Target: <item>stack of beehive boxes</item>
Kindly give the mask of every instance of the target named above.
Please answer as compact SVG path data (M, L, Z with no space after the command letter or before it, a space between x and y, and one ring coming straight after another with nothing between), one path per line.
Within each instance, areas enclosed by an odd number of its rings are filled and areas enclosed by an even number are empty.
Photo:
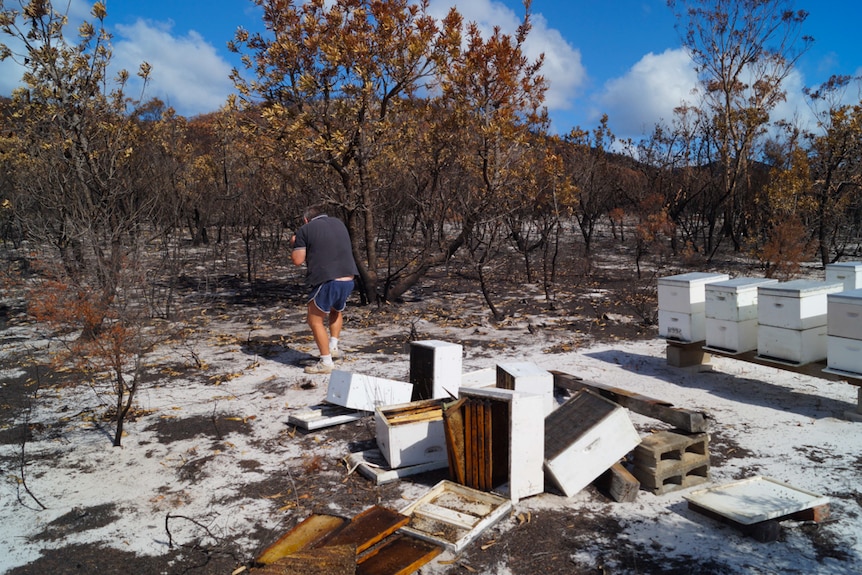
M853 290L862 288L862 262L843 262L839 263L827 264L825 267L825 279L827 283L842 283L845 291Z
M828 317L827 334L827 369L850 373L862 377L862 289L854 289L835 293L830 293L827 297L827 313Z
M778 283L775 279L741 277L725 281L710 283L705 286L706 347L723 352L740 353L757 350L758 304L758 287Z
M659 336L669 340L687 343L702 341L705 339L705 286L710 283L725 281L730 277L726 274L701 272L693 272L658 279L658 306Z
M802 365L823 360L827 358L827 295L843 291L843 284L808 280L795 280L758 287L758 321L757 352L760 357L794 365Z

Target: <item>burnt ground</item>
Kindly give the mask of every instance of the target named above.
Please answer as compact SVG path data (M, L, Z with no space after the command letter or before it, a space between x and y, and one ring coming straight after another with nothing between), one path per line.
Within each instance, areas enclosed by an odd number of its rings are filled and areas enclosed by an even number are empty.
M385 306L351 307L350 330L358 331L398 325L400 332L352 349L354 354L402 352L412 339L423 339L422 321L459 330L461 342L479 354L494 355L496 350L513 342L482 338L482 325L490 321L505 329L508 321L522 338L524 329L564 330L571 336L564 346L575 348L601 342L626 341L656 337L654 277L637 280L624 269L595 271L591 275L563 280L567 287L550 303L513 285L499 284L497 296L505 318L490 320L483 306L475 281L457 274L431 277L402 301ZM649 573L718 575L732 573L719 557L708 561L663 559L659 549L648 549L616 537L621 525L607 515L544 510L513 519L517 525L504 530L492 528L456 558L447 573L494 573L501 562L515 575L568 574ZM169 553L156 557L137 556L104 544L64 545L64 533L84 531L108 524L124 510L105 505L92 508L77 508L47 525L37 537L52 543L50 550L33 563L10 570L7 575L64 574L141 575L230 574L248 559L248 551L209 536L203 528L198 542L172 542ZM303 509L324 509L333 502L346 509L360 509L398 499L397 484L373 485L357 474L345 476L339 462L318 457L303 461L303 473L290 477L293 492L317 493L320 501L302 501ZM35 437L61 433L65 421L56 422L53 429L28 425L27 413L41 389L49 390L71 375L55 371L39 357L18 357L15 362L26 367L26 375L2 388L0 419L0 444L20 445ZM154 422L150 428L163 443L196 436L201 442L200 457L190 459L181 469L182 479L193 482L211 453L231 433L249 433L249 426L240 419L222 414L208 418L200 417ZM260 309L287 308L298 322L302 317L302 290L281 282L260 283L251 291L236 278L226 277L222 282L225 289L236 288L235 299L206 303L212 313L228 314L237 322L260 314ZM290 430L294 440L319 442L319 436L357 446L374 444L373 422L363 420L315 432L316 439L304 438L300 430ZM600 562L588 570L566 562L572 553L598 540L616 541L605 553L614 570ZM715 435L710 441L713 464L746 455L745 448ZM245 488L245 494L266 497L284 490L287 478L278 475ZM4 305L0 329L25 322L23 305ZM276 338L250 338L244 343L258 353L277 352L282 343ZM811 527L809 536L823 554L834 556L841 551L830 547L828 532ZM410 478L431 487L447 475L443 471ZM165 517L165 534L170 537L171 526L197 519L178 515ZM0 471L9 476L21 472L15 460L0 460ZM107 414L94 409L93 416L104 421L106 436L112 426ZM258 527L262 546L272 542L277 536ZM241 463L252 470L259 465L251 455ZM590 496L613 503L590 485ZM82 415L78 406L67 406L69 417ZM465 294L471 295L473 310L467 313ZM182 497L187 495L165 492L164 497ZM23 494L22 504L34 504ZM284 505L295 504L285 497Z

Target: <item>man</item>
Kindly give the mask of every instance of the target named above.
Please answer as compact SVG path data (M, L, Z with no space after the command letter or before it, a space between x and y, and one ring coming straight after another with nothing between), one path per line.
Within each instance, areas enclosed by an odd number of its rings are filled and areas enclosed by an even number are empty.
M343 324L343 312L348 298L354 287L354 278L358 271L353 257L350 239L346 226L339 219L327 217L320 205L307 208L303 216L304 223L290 240L292 262L298 266L305 263L307 267L306 282L312 286L307 308L307 322L320 353L320 359L316 364L306 367L304 371L310 374L329 374L333 368L333 359L340 356L338 341ZM329 335L327 332L325 322L328 315Z

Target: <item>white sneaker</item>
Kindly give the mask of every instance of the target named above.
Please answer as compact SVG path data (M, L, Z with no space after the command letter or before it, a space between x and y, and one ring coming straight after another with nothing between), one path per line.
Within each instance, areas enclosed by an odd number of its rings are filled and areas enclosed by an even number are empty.
M308 374L330 374L333 370L334 366L331 364L325 364L321 361L317 362L304 368L304 372Z
M333 359L340 359L342 356L341 350L337 348L333 348L335 349L330 349L330 354Z

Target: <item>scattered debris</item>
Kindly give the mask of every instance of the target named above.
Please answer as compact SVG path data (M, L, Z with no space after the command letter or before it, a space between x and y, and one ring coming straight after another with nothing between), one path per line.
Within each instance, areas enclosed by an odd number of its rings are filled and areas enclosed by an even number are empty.
M288 423L309 431L350 422L355 421L371 414L369 412L346 408L341 406L322 403L294 411L288 418Z
M348 473L358 470L360 474L380 485L392 482L410 476L447 467L448 463L446 460L429 462L397 468L391 468L379 448L350 453L344 458L348 468Z

